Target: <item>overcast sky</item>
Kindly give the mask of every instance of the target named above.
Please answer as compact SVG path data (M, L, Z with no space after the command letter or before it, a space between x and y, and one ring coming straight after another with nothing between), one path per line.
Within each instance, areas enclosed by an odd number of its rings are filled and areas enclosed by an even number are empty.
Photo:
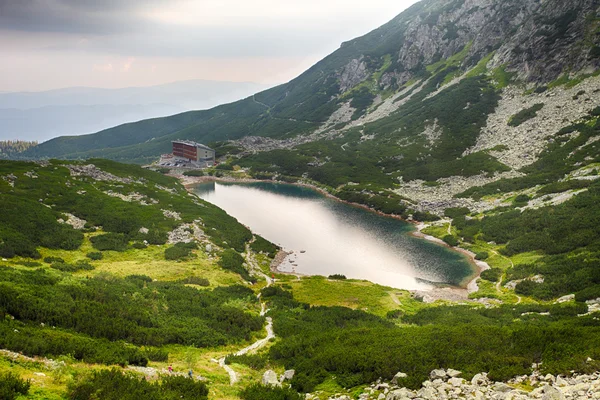
M0 0L0 91L42 90L72 86L113 87L142 86L192 79L280 83L291 79L337 48L342 42L364 34L390 20L417 0L75 0Z

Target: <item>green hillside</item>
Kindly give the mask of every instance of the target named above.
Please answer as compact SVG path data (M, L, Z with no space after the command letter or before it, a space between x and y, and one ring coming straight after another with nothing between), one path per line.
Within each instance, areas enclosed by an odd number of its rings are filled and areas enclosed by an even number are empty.
M0 384L9 396L36 399L85 399L95 393L102 398L207 398L232 399L299 398L297 392L311 392L320 400L345 390L357 392L380 377L388 381L400 370L408 375L398 384L417 389L434 368L455 368L468 379L485 370L491 379L505 381L517 375L530 373L532 363L541 363L541 373L565 374L596 371L600 354L598 313L588 314L586 300L597 296L597 232L582 253L577 237L565 236L566 257L554 252L532 264L520 264L506 271L507 278L521 278L531 273L546 274L544 284L517 285L518 301L509 292L496 293L506 303L489 309L476 301L464 306L449 302L424 303L404 291L360 281L277 275L273 286L263 283L276 247L246 229L221 210L188 193L175 179L131 165L96 159L86 163L54 160L46 163L2 161L0 165L2 212L0 280ZM598 191L594 182L585 194L555 210L555 218L590 221L586 233L593 233ZM496 214L467 221L459 210L454 221L464 235L474 227L501 243ZM264 335L261 308L268 308L276 337L251 355L231 355ZM266 370L295 369L294 377L280 389L257 384ZM524 212L523 231L506 233L519 240L540 215ZM227 371L212 360L224 359L242 379L231 386ZM576 291L575 300L559 304L549 301L565 291ZM516 263L521 256L509 246L501 252ZM183 378L189 368L204 380ZM176 230L182 243L166 244ZM576 211L585 209L591 218L582 218ZM562 232L572 232L577 226L566 224Z

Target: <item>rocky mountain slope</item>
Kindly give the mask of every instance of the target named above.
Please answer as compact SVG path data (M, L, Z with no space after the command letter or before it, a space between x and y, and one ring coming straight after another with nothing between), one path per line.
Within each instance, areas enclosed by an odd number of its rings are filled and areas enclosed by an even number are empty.
M341 48L290 82L241 101L210 110L125 125L82 138L59 138L44 144L26 154L31 157L79 157L100 156L121 160L145 162L169 150L169 140L176 138L207 142L251 136L300 139L308 135L311 141L324 136L328 128L341 125L353 126L351 121L363 116L362 122L371 123L390 115L409 111L400 99L408 93L424 92L428 96L434 96L443 84L460 80L466 71L471 71L469 78L474 79L487 71L503 82L509 80L524 83L548 83L566 73L572 75L594 72L600 64L597 31L598 23L596 2L591 0L561 1L424 0L410 8L385 25L362 37L343 43ZM445 74L432 88L422 84L433 81L441 73ZM493 103L485 112L493 113ZM398 101L390 105L390 97Z

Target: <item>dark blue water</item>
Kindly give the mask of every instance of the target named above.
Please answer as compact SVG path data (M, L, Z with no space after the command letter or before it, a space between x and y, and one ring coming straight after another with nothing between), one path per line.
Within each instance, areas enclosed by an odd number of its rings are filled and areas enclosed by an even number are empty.
M445 247L409 235L415 229L411 224L392 218L385 217L329 198L311 189L292 185L269 183L229 184L212 182L196 186L195 193L202 198L222 208L256 233L294 253L280 266L281 271L313 275L345 274L348 278L362 279L397 288L418 289L430 286L427 282L461 285L473 274L473 268L466 257Z

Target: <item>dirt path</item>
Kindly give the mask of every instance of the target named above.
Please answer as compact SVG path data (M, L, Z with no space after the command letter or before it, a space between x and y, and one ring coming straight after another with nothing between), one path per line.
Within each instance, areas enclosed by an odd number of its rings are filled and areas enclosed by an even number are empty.
M267 324L265 328L267 334L265 338L260 339L233 354L236 356L240 356L259 349L263 347L268 343L270 339L275 338L273 327L273 322L271 317L266 317ZM251 271L262 276L267 281L267 287L272 285L273 281L270 277L261 271L249 248L247 246L246 253L246 261L250 267ZM237 374L230 366L225 363L225 356L217 360L213 360L211 361L216 362L228 373L230 380L230 385L234 385L239 379ZM263 316L270 310L266 308L266 303L261 302L261 310L260 315ZM257 297L260 302L261 297L260 292Z
M402 305L401 301L399 300L397 296L394 292L389 292L390 296L394 303L398 305Z
M256 99L254 94L252 97L253 102L257 103L258 104L263 106L269 110L272 108L266 104L261 102L257 100Z
M503 273L500 278L496 285L496 289L498 293L502 293L501 286L506 274L504 273ZM507 260L508 260L511 265L512 268L514 268L514 264L512 260L511 259L507 257L502 255L495 250L491 250L491 252ZM518 304L522 301L521 300L520 296L517 296L518 300L517 304Z

